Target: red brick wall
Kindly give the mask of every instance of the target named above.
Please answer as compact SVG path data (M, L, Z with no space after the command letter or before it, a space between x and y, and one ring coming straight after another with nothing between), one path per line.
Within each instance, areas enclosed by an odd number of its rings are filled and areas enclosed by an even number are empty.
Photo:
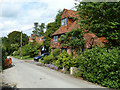
M51 39L50 47L51 46L53 48L61 48L61 44L59 42L54 42L53 39L54 35ZM60 40L60 36L62 35L58 35L58 41Z
M30 38L29 36L29 42L31 42L35 39L34 38L32 33Z
M33 42L33 40L34 40L40 44L42 44L43 40L43 36L41 37L38 37L37 34L35 38L32 33L30 38L29 36L29 42ZM41 38L41 40L39 39Z
M41 37L36 36L36 37L35 41L39 43L40 44L42 44L43 40L43 36ZM41 38L41 39L40 40L40 38Z
M72 16L76 17L77 15L76 14L77 12L76 11L64 9L62 15L61 14L61 19L68 17L74 17Z
M67 11L68 10L64 10L61 16L61 20L67 17L66 13Z
M99 46L103 47L104 45L104 44L95 34L87 33L85 35L84 33L85 43L86 41L85 47L87 48L91 48L92 46L91 45Z
M67 23L67 28L68 28L72 25L75 20L74 20L70 18L68 18Z
M103 44L102 42L95 34L87 33L85 35L84 33L85 43L85 47L87 48L91 48L92 46L91 47L92 43L94 44L92 45L100 46L104 46L104 42ZM61 44L59 43L54 43L53 40L53 36L51 39L51 47L53 48L57 48L61 49ZM71 47L63 47L68 49L67 50L67 51L70 56L72 54L70 48ZM76 54L74 50L73 49L73 54L76 58ZM60 39L60 34L58 38ZM95 41L93 41L93 40L94 40Z

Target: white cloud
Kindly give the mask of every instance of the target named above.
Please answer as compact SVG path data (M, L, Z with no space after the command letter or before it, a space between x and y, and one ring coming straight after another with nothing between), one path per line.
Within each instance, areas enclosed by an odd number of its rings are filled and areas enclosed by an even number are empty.
M32 25L27 25L25 26L24 26L20 29L24 30L27 30L33 27L30 26Z
M17 3L15 2L19 3L30 2L41 1L39 0L3 0L5 1L2 0L2 2L3 2L7 3L5 2L12 3Z
M2 29L3 28L3 24L1 22L0 24L0 29Z
M3 23L9 26L12 26L18 22L15 21L6 21Z
M42 23L46 23L46 24L50 22L54 21L54 19L58 11L59 10L61 9L62 11L65 7L66 9L70 9L75 6L74 5L75 0L2 0L2 2L0 2L0 4L2 3L1 7L0 8L2 7L2 10L1 9L0 12L2 11L2 15L0 14L0 32L4 33L1 35L5 36L12 31L17 30L21 31L22 29L26 34L30 34L31 33L33 29L32 28L34 24L34 22L38 22L39 24ZM26 31L27 30L29 31Z
M18 4L12 3L6 3L2 4L2 17L16 17L19 13L20 9L21 11L22 5L17 3Z

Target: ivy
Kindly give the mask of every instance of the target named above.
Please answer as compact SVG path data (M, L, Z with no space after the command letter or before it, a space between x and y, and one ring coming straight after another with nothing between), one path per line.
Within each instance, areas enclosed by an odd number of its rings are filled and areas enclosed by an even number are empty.
M65 33L65 35L61 35L59 42L63 45L60 46L65 47L70 47L71 49L72 50L76 50L74 51L79 52L79 48L81 52L82 51L84 50L84 43L85 45L84 35L83 37L84 33L82 29L75 29L77 30L73 30L69 32Z
M65 68L68 70L71 68L69 67L73 67L77 65L77 60L75 59L71 59L74 58L70 55L64 50L58 57L58 60L56 62L57 67L60 68L64 67Z
M115 48L111 49L96 47L93 48L89 50L85 50L81 55L76 58L79 62L80 68L79 76L83 77L85 79L94 83L97 83L103 86L106 86L110 88L118 88L116 89L120 88L120 66L119 68L120 64L120 47Z
M118 46L120 46L120 1L118 2L81 2L77 5L76 6L80 20L79 19L78 24L81 26L79 27L84 27L85 30L89 30L89 32L91 32L98 36L99 37L104 37L109 41L108 45L111 47ZM75 0L77 1L79 0Z

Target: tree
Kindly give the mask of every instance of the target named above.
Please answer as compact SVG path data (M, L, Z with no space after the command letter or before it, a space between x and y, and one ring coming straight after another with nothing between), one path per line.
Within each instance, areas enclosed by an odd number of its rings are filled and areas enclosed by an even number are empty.
M9 34L8 35L8 42L11 44L18 44L20 47L21 39L21 32L17 31L14 31ZM23 46L28 43L28 36L26 34L22 33L22 44Z
M0 72L2 68L3 71L4 67L4 62L7 57L6 50L5 46L4 48L2 42L2 38L0 38L0 52L1 50L0 57L0 64L1 62L0 68Z
M38 55L38 54L40 51L42 45L36 42L29 42L29 43L21 48L23 49L22 53L23 51L22 55L24 56L28 56L33 57L37 55Z
M76 29L74 30L73 30L69 32L65 33L65 35L61 35L59 42L63 45L60 46L65 47L67 47L65 46L70 47L71 51L75 50L79 55L80 51L82 51L83 53L85 43L84 36L83 36L85 32L84 33L82 29ZM72 53L73 55L73 52Z
M34 36L37 35L38 35L39 28L38 27L38 22L35 22L34 25L34 30L32 31Z
M44 34L45 24L43 23L42 22L40 26L39 24L39 36L43 36Z
M59 10L56 16L55 22L56 26L56 30L57 29L61 26L61 16L63 12L64 11Z
M47 29L45 33L49 38L58 28L59 30L59 28L61 25L61 19L62 11L60 9L57 14L54 22L50 23L48 23L46 27L47 27Z
M3 37L2 40L3 46L6 50L6 51L8 54L9 55L13 53L14 51L18 50L18 49L20 46L21 36L21 32L18 31L15 31L11 32L9 35L8 33L8 37ZM28 44L28 36L27 35L23 33L22 36L22 44L23 46L27 44Z
M51 22L53 23L48 23L46 32L45 33L45 42L44 43L47 49L50 47L50 42L51 38L50 38L52 34L56 31L55 24L55 22Z
M61 25L61 18L60 20L62 12L60 9L57 14L54 22L50 23L48 23L46 27L47 29L45 33L45 42L44 43L47 49L51 46L50 45L51 36Z
M42 22L39 26L38 22L35 22L34 25L34 30L32 31L34 36L36 35L41 37L42 36L44 35L45 24L43 23Z
M92 32L94 33L99 37L106 37L106 38L109 42L109 46L120 46L120 1L118 2L101 2L103 3L99 2L80 2L79 5L76 5L80 19L78 22L79 22L80 27L85 27L83 28L90 31L88 32Z

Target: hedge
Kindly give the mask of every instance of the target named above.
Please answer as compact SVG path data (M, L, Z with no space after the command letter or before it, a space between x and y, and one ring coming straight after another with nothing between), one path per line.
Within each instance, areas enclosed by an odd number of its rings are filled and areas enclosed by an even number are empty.
M55 58L53 55L48 55L50 56L45 56L43 59L43 63L46 64L48 64L54 62Z
M109 50L105 48L99 48L97 47L90 50L87 50L82 54L78 57L78 59L80 66L80 71L81 77L83 77L85 79L94 83L97 83L103 86L105 86L111 88L118 88L116 89L120 88L120 48L116 48L110 49Z
M71 68L69 67L73 67L77 65L78 65L76 59L72 59L74 58L70 55L64 50L58 57L58 60L56 62L57 67L60 68L64 67L65 68L68 70Z
M53 52L53 56L55 57L59 55L60 53L60 49L54 49Z

